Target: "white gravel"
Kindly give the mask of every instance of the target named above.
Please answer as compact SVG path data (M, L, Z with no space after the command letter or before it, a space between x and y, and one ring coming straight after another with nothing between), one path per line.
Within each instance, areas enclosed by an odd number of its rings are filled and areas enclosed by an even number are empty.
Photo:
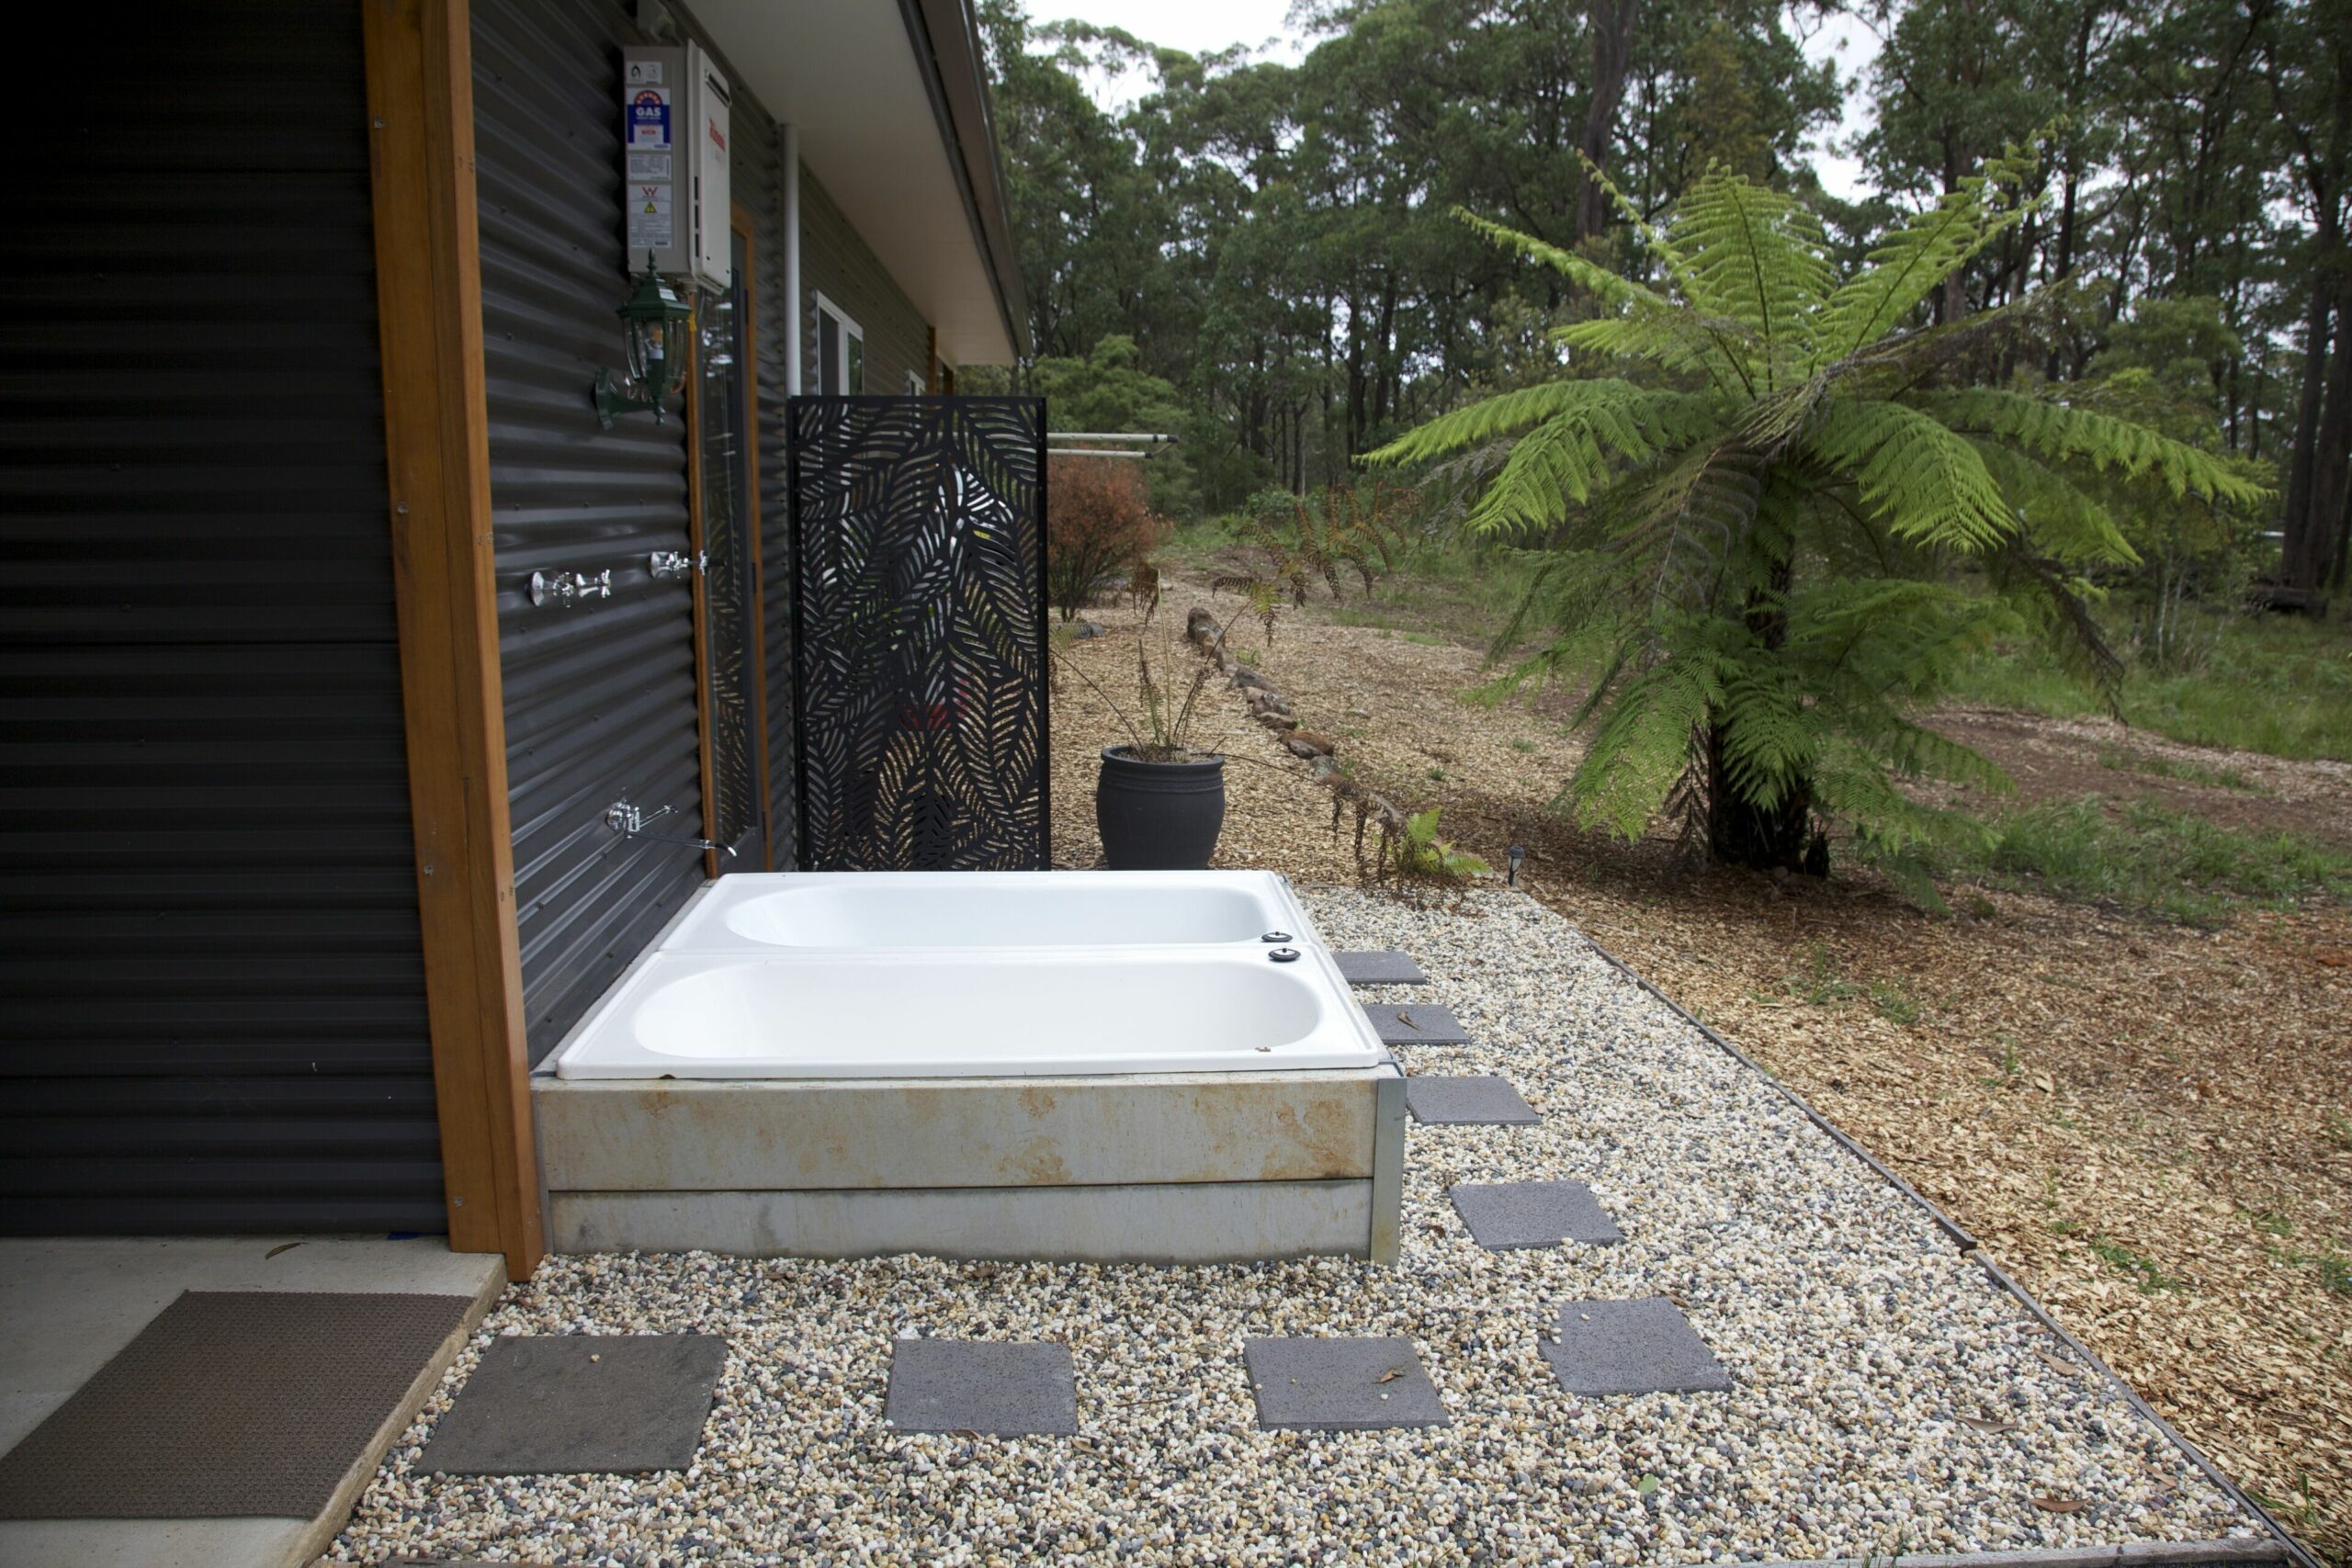
M854 1263L641 1255L556 1258L498 1306L368 1487L331 1560L456 1557L627 1565L716 1562L1636 1562L2056 1547L2258 1534L2258 1528L2118 1396L2045 1360L2064 1349L1962 1256L1918 1209L1805 1121L1786 1100L1600 959L1564 920L1516 893L1479 893L1462 913L1415 909L1346 889L1306 890L1308 908L1334 948L1400 947L1421 961L1431 986L1361 989L1363 999L1447 1004L1479 1043L1401 1049L1408 1072L1503 1074L1544 1118L1538 1127L1410 1127L1401 1266L1331 1260L1196 1269L948 1263L913 1257ZM413 1475L422 1445L492 1334L693 1332L726 1335L732 1347L697 1463L683 1475L476 1480ZM918 1335L1067 1341L1077 1366L1081 1437L1008 1439L896 1433L881 1419L891 1337ZM1338 1435L1258 1430L1239 1358L1245 1337L1283 1334L1408 1336L1453 1417L1447 1428ZM1732 1393L1581 1400L1560 1392L1537 1346L1567 1300L1657 1294L1676 1298L1737 1382ZM1581 1179L1626 1233L1621 1246L1489 1253L1475 1247L1443 1195L1449 1181Z

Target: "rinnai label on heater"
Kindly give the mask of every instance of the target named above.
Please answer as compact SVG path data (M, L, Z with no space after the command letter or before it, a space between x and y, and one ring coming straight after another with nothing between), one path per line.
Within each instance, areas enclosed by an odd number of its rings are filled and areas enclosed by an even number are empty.
M649 265L672 279L723 291L731 281L730 185L729 170L731 89L699 45L630 49L624 57L622 75L626 265L633 274Z

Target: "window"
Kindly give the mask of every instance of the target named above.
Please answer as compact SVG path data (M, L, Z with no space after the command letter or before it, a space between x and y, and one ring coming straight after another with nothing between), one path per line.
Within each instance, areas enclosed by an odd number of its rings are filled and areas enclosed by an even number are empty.
M929 389L922 377L916 371L909 370L906 374L905 394L911 397L921 397L928 395Z
M854 394L864 391L864 350L862 328L821 293L816 294L819 357L818 393L829 396Z

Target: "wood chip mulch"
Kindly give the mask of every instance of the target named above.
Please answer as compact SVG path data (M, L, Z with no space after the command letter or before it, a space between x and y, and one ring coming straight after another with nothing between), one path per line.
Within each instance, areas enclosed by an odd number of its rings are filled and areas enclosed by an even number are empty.
M1248 621L1231 632L1306 725L1333 737L1352 776L1409 807L1441 806L1442 831L1499 865L1510 842L1532 851L1522 884L1799 1091L1944 1210L2203 1450L2327 1559L2352 1563L2352 910L2246 911L2215 933L2166 926L2027 894L1986 891L1971 914L1931 919L1864 874L1785 881L1689 866L1663 839L1629 846L1578 833L1545 808L1579 754L1558 697L1485 705L1469 694L1486 678L1476 649L1344 624L1321 604L1288 614L1271 643ZM1227 750L1228 814L1217 863L1279 869L1304 882L1353 879L1348 836L1332 837L1330 797L1221 684L1202 740ZM2306 831L2352 838L2352 768L2201 752L2108 728L1972 711L1953 725L2063 789L2079 788L2100 744L2120 744L2239 770L2267 793L2237 792L2219 818L2267 827L2291 810ZM1102 696L1065 675L1052 709L1056 862L1097 864L1092 798L1097 750L1125 738ZM1068 655L1123 706L1132 706L1137 642L1189 674L1182 613L1212 600L1204 583L1170 575L1164 605L1147 628L1125 604L1088 612L1105 630ZM2165 780L2162 797L2176 808L2206 792Z

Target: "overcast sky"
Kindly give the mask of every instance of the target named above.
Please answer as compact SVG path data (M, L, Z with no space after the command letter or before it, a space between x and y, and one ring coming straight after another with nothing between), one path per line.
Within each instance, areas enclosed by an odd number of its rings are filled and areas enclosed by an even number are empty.
M1200 54L1245 42L1262 58L1295 61L1303 52L1303 39L1284 24L1290 0L1186 0L1180 6L1165 0L1027 0L1029 13L1038 21L1072 17L1123 29L1147 40ZM1836 59L1843 80L1852 84L1877 52L1875 35L1849 17L1838 17L1807 43L1810 57ZM1826 188L1849 198L1856 193L1859 167L1853 161L1816 150L1814 157ZM1131 101L1149 85L1140 76L1096 84L1098 96L1109 102ZM1858 95L1849 96L1842 135L1850 135L1866 107Z

